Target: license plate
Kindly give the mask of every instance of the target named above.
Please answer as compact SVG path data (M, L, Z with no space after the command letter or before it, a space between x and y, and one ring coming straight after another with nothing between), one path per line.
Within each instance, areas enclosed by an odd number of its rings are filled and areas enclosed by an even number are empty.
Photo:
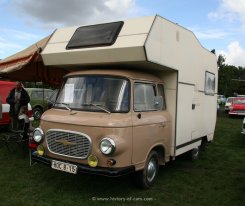
M58 161L54 160L52 160L51 168L62 171L74 174L78 173L77 172L77 165L75 165L71 164Z

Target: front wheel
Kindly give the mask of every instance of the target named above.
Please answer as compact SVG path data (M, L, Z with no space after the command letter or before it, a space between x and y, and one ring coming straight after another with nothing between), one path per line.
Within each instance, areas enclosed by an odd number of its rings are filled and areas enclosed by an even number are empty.
M137 181L139 186L145 189L147 189L151 187L154 183L158 174L159 166L158 155L156 151L151 151L147 158L147 160L144 169L140 171L136 174L137 176Z

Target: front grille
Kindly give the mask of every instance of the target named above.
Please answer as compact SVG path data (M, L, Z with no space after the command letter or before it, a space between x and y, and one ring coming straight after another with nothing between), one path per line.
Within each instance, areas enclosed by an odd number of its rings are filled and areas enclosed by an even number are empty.
M46 136L48 148L50 152L64 156L84 159L85 157L86 159L89 154L91 146L91 142L90 137L86 135L86 134L63 130L56 130L52 129L47 132Z

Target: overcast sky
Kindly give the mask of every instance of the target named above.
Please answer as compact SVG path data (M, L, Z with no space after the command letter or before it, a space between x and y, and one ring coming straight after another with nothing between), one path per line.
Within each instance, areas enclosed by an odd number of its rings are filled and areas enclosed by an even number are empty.
M158 14L191 30L195 33L203 46L210 50L215 49L217 54L223 53L226 57L226 63L238 66L245 66L245 0L37 0L0 0L0 59L5 58L25 48L53 32L56 28L60 28L68 26L93 24L105 22Z

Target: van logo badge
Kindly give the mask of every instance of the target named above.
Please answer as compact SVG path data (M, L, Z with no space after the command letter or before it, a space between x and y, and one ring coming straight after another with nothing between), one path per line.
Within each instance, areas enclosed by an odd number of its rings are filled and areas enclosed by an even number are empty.
M59 139L61 140L55 140L55 142L63 144L65 146L70 146L77 145L77 143L71 142L68 141L64 139Z

